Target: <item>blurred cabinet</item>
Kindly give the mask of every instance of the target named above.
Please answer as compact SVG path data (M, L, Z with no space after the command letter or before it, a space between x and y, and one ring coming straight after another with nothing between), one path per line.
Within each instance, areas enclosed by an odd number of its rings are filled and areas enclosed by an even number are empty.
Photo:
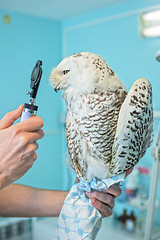
M32 219L26 218L0 218L0 240L32 240L32 232L33 228L32 223Z

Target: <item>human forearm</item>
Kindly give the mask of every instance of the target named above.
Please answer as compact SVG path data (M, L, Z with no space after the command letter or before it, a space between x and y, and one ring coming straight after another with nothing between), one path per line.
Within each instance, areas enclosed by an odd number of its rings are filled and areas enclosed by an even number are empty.
M58 216L62 207L65 198L68 192L47 190L37 189L21 185L13 184L5 188L0 191L0 216L7 217L37 217Z

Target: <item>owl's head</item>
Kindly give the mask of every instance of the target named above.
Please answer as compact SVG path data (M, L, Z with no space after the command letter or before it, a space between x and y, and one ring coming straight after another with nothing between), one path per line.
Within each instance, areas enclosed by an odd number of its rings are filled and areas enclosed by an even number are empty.
M109 89L113 89L115 90L120 87L125 89L124 85L118 77L113 71L103 58L95 54L87 52L80 53L74 54L62 60L59 64L52 72L50 76L50 81L55 91L62 89L66 90L70 88L74 89L80 93L85 94L90 93L94 93L96 89L96 91L105 91Z

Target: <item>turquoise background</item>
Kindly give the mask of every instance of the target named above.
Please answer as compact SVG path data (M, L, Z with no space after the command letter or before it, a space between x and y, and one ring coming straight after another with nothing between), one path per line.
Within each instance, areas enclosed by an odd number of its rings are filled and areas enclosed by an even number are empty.
M0 9L0 81L1 87L0 100L1 104L0 113L1 118L5 113L14 109L28 100L26 93L29 88L30 75L33 67L38 59L43 60L43 74L37 99L37 103L39 107L38 113L42 118L44 122L44 129L46 133L44 139L40 141L40 146L38 152L38 157L32 169L21 179L17 182L35 187L51 189L69 189L74 182L75 176L71 171L67 169L65 162L66 156L66 146L64 126L62 120L65 113L65 108L61 97L61 93L56 94L49 85L48 80L51 70L66 56L76 52L87 51L93 52L102 56L117 74L129 90L135 80L141 77L147 78L151 81L153 89L153 102L154 110L160 110L160 63L156 62L155 58L155 54L160 48L160 38L142 38L139 31L139 24L140 14L151 9L155 9L160 6L159 0L130 0L114 5L83 15L74 17L63 21L59 21L6 11ZM141 165L151 168L153 161L150 155L150 148L144 157L140 162ZM141 178L141 182L148 192L150 177ZM11 23L7 25L2 20L4 14L10 15L11 19ZM155 119L154 124L155 137L159 121ZM158 198L160 198L160 190L158 190Z
M37 103L39 107L38 113L42 118L44 122L44 128L46 135L44 139L39 142L38 158L33 167L19 182L36 187L53 189L62 189L64 181L62 171L63 167L62 158L62 128L59 120L61 112L62 106L59 93L57 95L50 86L48 81L50 73L53 67L55 67L62 58L62 50L61 23L56 21L26 15L2 10L0 10L0 76L1 91L0 98L1 105L0 112L1 117L7 112L16 108L21 104L28 102L29 98L26 94L27 90L30 90L30 78L32 70L37 60L40 59L43 61L43 73L37 98ZM7 25L3 23L2 18L5 13L11 16L11 24Z

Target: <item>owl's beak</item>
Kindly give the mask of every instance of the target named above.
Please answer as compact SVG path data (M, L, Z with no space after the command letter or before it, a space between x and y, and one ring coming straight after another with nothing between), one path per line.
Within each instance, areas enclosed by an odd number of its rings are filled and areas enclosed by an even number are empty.
M60 90L62 89L59 87L55 87L54 89L56 93Z

